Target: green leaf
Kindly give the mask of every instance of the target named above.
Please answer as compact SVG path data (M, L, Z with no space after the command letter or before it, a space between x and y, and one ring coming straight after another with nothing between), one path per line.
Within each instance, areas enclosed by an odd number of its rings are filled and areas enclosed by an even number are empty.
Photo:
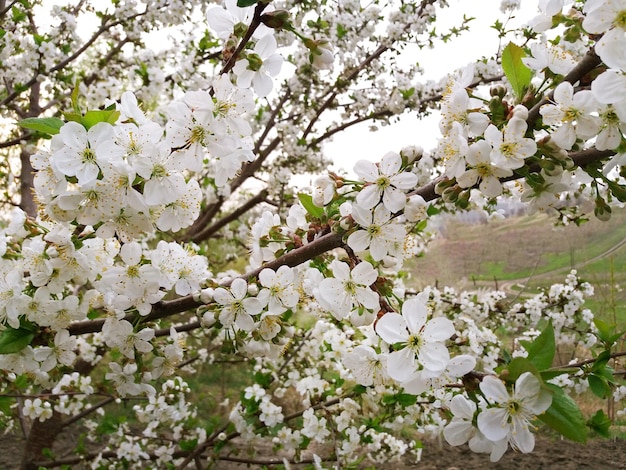
M180 441L180 446L181 450L189 452L190 451L194 450L197 446L198 442L197 438L193 439Z
M556 346L555 345L554 329L550 321L543 332L531 343L524 344L524 347L528 353L527 359L539 370L545 370L551 367L554 358Z
M311 195L304 193L298 193L298 197L301 203L307 212L313 217L317 219L321 219L324 215L324 210L313 203L313 200Z
M587 434L584 417L575 402L557 386L550 384L545 384L553 393L553 399L550 408L544 413L538 416L541 421L568 439L578 442L585 442L587 438Z
M526 358L520 357L516 357L505 367L508 371L508 375L504 378L508 381L514 382L521 375L526 372L530 372L538 377L539 374L537 368Z
M546 370L540 372L541 378L545 381L547 381L561 375L566 374L573 374L579 370L575 368L560 368L562 369Z
M405 393L401 393L396 395L396 400L398 404L404 407L406 407L414 405L417 401L417 396Z
M258 0L237 0L237 6L243 8L251 6L256 4L257 2L258 4Z
M14 400L12 397L6 397L0 396L0 414L9 415L11 415L11 410Z
M502 64L503 70L512 87L516 97L520 100L522 99L526 90L531 83L532 73L530 69L523 64L522 59L526 55L522 48L513 43L509 43L502 52Z
M82 114L78 113L71 112L66 112L64 113L63 113L66 120L69 121L80 123L82 124L82 118L83 120Z
M590 374L587 378L591 391L597 396L602 399L606 398L610 395L611 389L609 385L605 379L595 374Z
M117 431L120 424L121 423L125 422L125 417L123 420L122 418L118 419L110 415L106 415L100 419L97 427L96 432L100 434L111 434Z
M78 103L79 97L79 84L77 81L74 86L73 90L71 94L71 100L72 108L73 112L80 115L81 113L79 102Z
M45 118L27 118L20 121L18 123L19 126L24 128L33 130L41 133L47 135L54 135L58 134L60 129L65 123L64 121L58 118L54 117L49 117Z
M106 122L112 124L116 122L120 115L120 112L115 110L90 110L92 111L87 111L82 119L82 122L87 129L88 129L101 122Z
M598 410L587 422L587 426L601 436L607 438L611 437L610 429L611 421L606 414L602 410Z
M272 378L272 374L268 372L268 373L257 372L254 374L254 378L255 382L265 388L268 388L271 384L273 379Z
M31 343L35 335L35 333L25 328L17 328L19 329L8 328L0 333L0 354L10 354L19 352Z

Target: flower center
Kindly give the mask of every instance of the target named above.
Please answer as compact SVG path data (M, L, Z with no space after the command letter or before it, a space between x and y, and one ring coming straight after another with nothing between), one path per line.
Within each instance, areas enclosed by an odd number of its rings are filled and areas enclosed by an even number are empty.
M391 182L389 178L386 176L380 176L376 181L376 186L380 188L382 190L384 190L390 186L391 186Z
M571 122L575 121L580 114L580 113L577 109L573 108L569 108L565 110L564 111L562 120L565 122Z
M255 53L249 53L246 57L246 58L248 62L248 69L256 72L260 70L263 64L263 61L259 55Z
M626 10L620 10L616 16L615 21L615 25L618 27L622 29L626 29Z
M95 163L96 159L96 157L95 152L90 148L88 147L83 150L82 155L82 162L85 163Z
M423 338L419 334L415 335L410 335L407 341L407 346L412 350L417 353L418 353L420 349L423 344Z
M371 224L367 229L367 233L372 237L374 237L380 234L381 232L381 227L377 225Z
M481 178L482 179L491 176L492 172L491 165L488 163L479 163L475 168L476 171Z
M204 144L204 140L206 135L206 133L205 129L201 126L196 126L191 129L191 133L190 142L193 143L197 143Z
M618 116L615 112L613 108L608 108L605 112L601 114L602 119L609 125L615 125L619 124L620 120Z
M516 400L509 400L507 403L506 408L509 414L509 415L513 416L517 414L521 411L522 407L520 403Z
M167 171L164 166L160 164L155 164L152 170L151 178L162 178L167 176Z
M500 150L503 155L508 158L515 157L517 146L518 145L514 142L505 142L500 146Z

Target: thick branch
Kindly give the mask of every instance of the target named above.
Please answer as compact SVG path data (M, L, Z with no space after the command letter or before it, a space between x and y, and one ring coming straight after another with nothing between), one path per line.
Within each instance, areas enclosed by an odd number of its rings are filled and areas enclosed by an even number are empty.
M229 223L234 221L254 207L258 204L264 201L268 194L267 190L263 190L227 216L222 218L215 223L207 227L191 237L191 240L198 243L209 238Z
M256 278L263 268L270 268L275 270L284 265L294 267L342 245L341 235L334 233L328 233L308 244L289 252L282 256L242 276L244 279ZM194 296L190 295L172 300L159 302L153 305L151 313L143 317L137 314L128 314L125 318L133 324L138 321L146 322L161 319L199 307L202 303L199 299L195 301ZM77 335L100 332L104 324L105 319L97 319L88 321L76 322L69 326L68 331L73 335Z

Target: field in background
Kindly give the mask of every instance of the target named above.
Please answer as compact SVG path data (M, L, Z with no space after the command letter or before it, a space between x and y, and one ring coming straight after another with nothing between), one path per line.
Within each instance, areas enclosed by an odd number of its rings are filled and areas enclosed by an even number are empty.
M626 326L626 211L617 210L609 222L603 222L593 219L579 227L573 226L557 227L544 215L511 218L482 224L470 225L451 219L442 225L441 235L433 242L425 255L410 262L406 268L411 274L410 285L419 289L427 285L452 286L461 289L470 289L474 287L492 287L524 294L535 294L539 288L563 281L570 269L576 269L581 277L594 285L596 295L587 303L594 313L606 320Z

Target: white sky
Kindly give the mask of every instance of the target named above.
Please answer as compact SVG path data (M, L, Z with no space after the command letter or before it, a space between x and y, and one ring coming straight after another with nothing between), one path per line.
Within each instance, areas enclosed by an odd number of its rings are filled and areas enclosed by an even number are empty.
M406 49L407 59L413 63L417 61L425 69L424 80L438 80L447 74L485 56L489 57L495 55L499 45L497 32L490 27L497 19L504 20L504 16L500 11L500 0L480 0L476 1L458 0L449 0L450 7L441 13L437 21L437 32L444 33L451 27L460 25L464 14L477 18L469 24L471 30L445 44L439 44L432 50ZM360 159L378 161L387 151L398 151L403 147L409 145L421 145L426 151L435 147L439 136L438 122L439 116L434 114L420 121L416 119L415 113L402 115L400 122L384 127L379 126L377 133L369 131L370 123L364 123L356 126L335 136L334 140L325 146L326 153L335 163L331 169L335 171L342 169L351 174L355 162ZM538 13L536 0L521 0L521 9L515 12L515 17L507 24L511 27L515 27L526 23Z

